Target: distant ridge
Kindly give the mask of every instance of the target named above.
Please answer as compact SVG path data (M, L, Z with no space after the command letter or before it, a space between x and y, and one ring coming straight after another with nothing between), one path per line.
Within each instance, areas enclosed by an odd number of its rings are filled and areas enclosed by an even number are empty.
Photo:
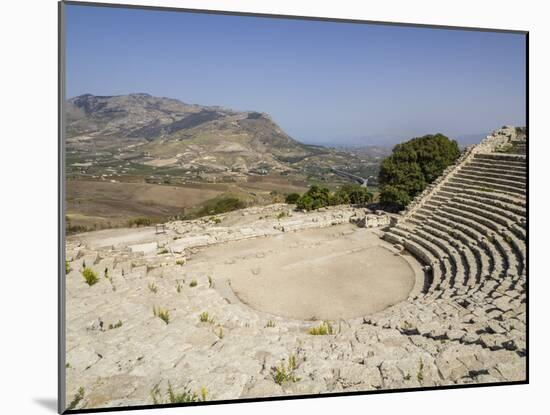
M84 150L92 144L95 151L112 151L116 148L122 151L139 149L141 156L153 158L171 158L177 156L180 163L190 163L198 157L214 157L211 164L221 168L240 166L246 170L264 163L274 168L285 162L299 160L319 152L314 148L298 142L286 134L267 114L256 111L239 112L217 106L204 106L186 103L176 99L153 96L147 93L133 93L128 95L108 96L85 94L67 100L67 124L68 144L70 148Z

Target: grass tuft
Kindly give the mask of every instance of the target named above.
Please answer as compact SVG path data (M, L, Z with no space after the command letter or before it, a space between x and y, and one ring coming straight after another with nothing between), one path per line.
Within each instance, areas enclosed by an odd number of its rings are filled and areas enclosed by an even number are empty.
M151 292L156 293L158 292L158 288L155 282L149 282L148 284L148 288Z
M170 319L170 315L168 310L160 307L155 307L154 305L153 310L154 316L158 317L162 320L167 324L169 323Z
M200 392L202 402L207 400L208 390L206 387L202 386Z
M290 355L286 366L284 361L277 366L272 368L272 376L274 381L279 385L290 382L294 383L299 381L301 378L296 377L294 372L297 367L295 355Z
M333 328L331 324L327 321L323 321L319 326L310 328L308 332L309 332L310 335L330 335L334 334Z
M71 410L75 409L78 404L84 399L85 393L84 388L80 387L67 408L67 410Z
M423 371L424 367L424 363L423 363L422 359L420 359L419 364L419 369L417 373L417 378L418 382L422 382L424 378Z
M164 399L157 384L151 391L151 396L154 404L157 405L169 403L187 403L205 401L207 400L208 390L203 386L200 392L200 397L197 393L193 392L188 388L185 389L181 392L176 392L173 388L169 381L168 388L166 394L166 399Z
M204 322L212 324L216 323L215 322L215 320L213 316L210 316L208 312L202 312L199 316L199 318L200 322Z
M82 274L84 278L86 283L90 286L94 285L95 284L99 281L99 279L96 272L91 269L92 268L85 267L82 272Z

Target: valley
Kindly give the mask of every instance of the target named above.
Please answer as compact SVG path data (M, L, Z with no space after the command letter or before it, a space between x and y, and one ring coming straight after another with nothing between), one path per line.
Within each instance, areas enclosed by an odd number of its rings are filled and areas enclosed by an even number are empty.
M243 201L247 206L264 205L283 201L286 194L304 192L311 184L321 184L332 189L351 180L334 170L369 178L371 190L376 188L376 179L382 154L390 149L368 148L349 150L302 144L286 134L267 114L253 111L239 112L219 107L209 107L187 104L174 99L153 97L147 94L133 94L121 96L97 96L86 94L67 100L67 125L66 158L67 229L68 233L123 226L132 218L145 217L154 222L163 222L171 218L180 217L200 208L205 202L221 197L235 197Z

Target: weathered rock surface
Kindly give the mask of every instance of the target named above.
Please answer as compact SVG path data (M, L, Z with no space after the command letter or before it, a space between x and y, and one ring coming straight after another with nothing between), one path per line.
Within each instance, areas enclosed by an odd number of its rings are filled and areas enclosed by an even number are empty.
M526 317L525 156L494 151L517 137L512 129L504 129L465 153L459 162L421 196L383 238L398 245L393 253L427 271L420 287L404 301L361 318L331 320L331 335L310 335L309 330L322 322L286 318L258 311L238 300L231 288L230 279L212 268L200 253L213 244L222 248L231 242L275 237L308 229L343 226L351 221L362 227L388 227L391 218L359 209L339 207L308 213L293 212L287 204L250 209L200 220L168 223L165 235L146 231L104 231L67 238L67 254L70 270L66 277L67 303L67 338L66 351L67 395L69 403L81 386L86 392L76 408L150 404L155 387L164 394L169 383L177 391L189 390L209 400L446 385L525 380L526 370ZM260 261L271 253L253 248L224 260L228 266L246 258ZM81 273L84 266L96 271L99 281L88 287ZM261 265L250 268L251 275L261 276ZM277 368L288 376L277 379ZM312 247L321 242L313 239L308 242ZM288 249L301 249L299 244Z

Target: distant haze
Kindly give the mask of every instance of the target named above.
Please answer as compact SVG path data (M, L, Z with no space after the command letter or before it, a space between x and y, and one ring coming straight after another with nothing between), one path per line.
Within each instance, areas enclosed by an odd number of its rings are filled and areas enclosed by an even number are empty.
M190 104L218 105L233 109L266 112L292 137L302 142L336 146L389 146L415 136L439 132L458 139L463 145L477 142L492 130L506 124L525 125L525 35L514 34L294 20L67 5L67 97L90 93L97 95L117 95L139 92L175 98Z

